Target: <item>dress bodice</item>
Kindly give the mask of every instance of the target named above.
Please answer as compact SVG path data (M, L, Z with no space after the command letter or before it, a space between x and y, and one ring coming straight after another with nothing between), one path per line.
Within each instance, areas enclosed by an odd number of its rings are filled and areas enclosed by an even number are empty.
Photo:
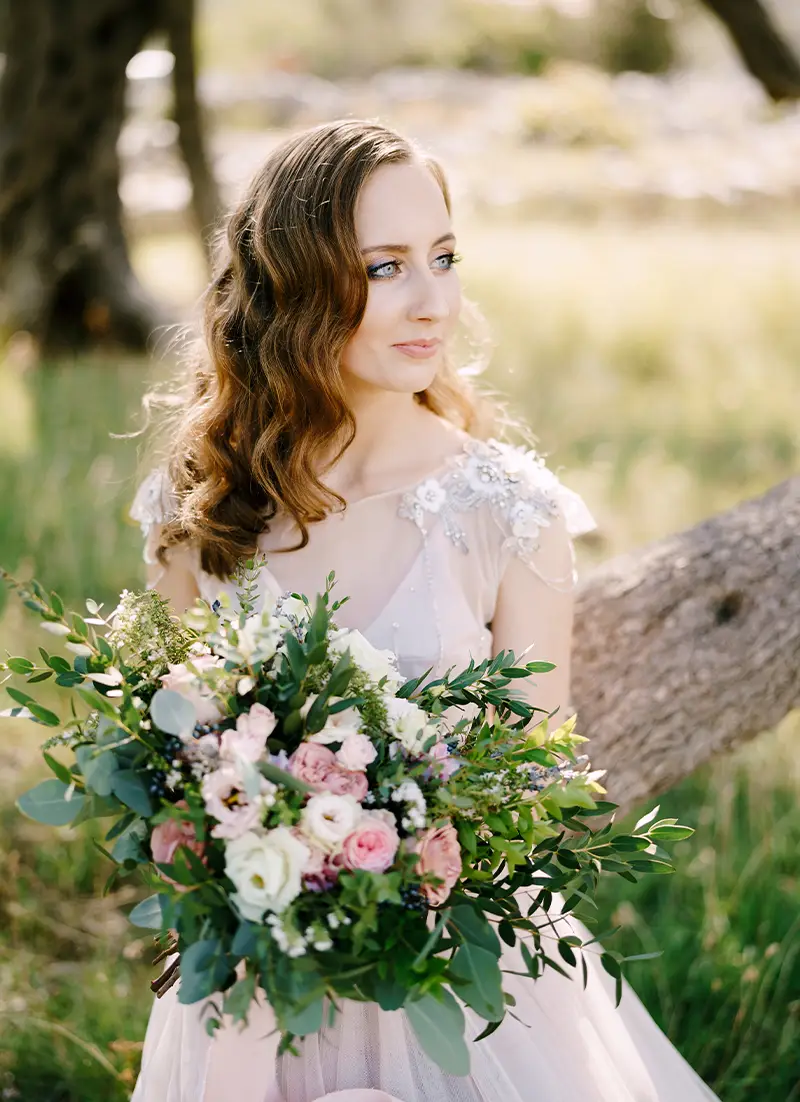
M337 580L334 598L350 598L335 615L339 626L359 629L374 646L395 652L402 675L412 678L432 667L434 677L453 665L464 666L472 656L478 662L492 653L492 621L502 575L512 555L521 558L549 588L572 589L576 581L574 562L566 575L553 577L541 568L541 544L556 518L562 518L570 540L596 526L582 498L563 485L535 452L493 440L484 441L464 435L459 450L440 467L413 485L363 497L312 526L307 547L283 553L281 547L295 542L267 530L258 542L267 559L259 573L260 603L268 593L303 592L311 599L324 587L326 577L333 569ZM174 513L177 504L164 471L155 469L140 486L130 514L141 523L146 540L145 559L153 562L157 540L156 525ZM239 583L204 572L195 553L193 570L202 597L212 604L226 591L234 604Z

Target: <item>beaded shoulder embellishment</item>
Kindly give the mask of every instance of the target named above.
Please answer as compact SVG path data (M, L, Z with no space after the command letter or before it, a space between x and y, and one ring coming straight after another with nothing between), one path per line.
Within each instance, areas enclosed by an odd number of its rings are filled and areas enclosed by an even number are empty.
M529 559L537 549L540 532L559 514L564 487L535 452L491 439L487 441L472 439L467 442L449 470L437 477L430 477L403 495L397 514L411 520L424 532L429 518L439 516L447 538L465 554L469 551L465 532L459 520L459 514L487 505L509 542L523 559Z

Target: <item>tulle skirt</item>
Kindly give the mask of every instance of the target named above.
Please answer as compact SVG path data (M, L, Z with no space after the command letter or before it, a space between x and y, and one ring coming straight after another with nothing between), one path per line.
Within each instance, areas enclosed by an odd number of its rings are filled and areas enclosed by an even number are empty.
M383 1012L377 1005L343 1000L333 1025L298 1042L299 1056L277 1055L278 1037L271 1008L263 1002L252 1008L246 1029L226 1024L211 1039L204 1028L203 1003L187 1006L178 1003L176 986L154 1002L143 1049L142 1069L131 1102L337 1102L699 1102L716 1098L656 1025L630 986L625 983L620 1007L615 1008L614 980L603 970L594 946L587 949L588 983L584 990L578 968L570 979L548 968L537 981L506 973L503 984L517 1004L493 1035L470 1045L471 1073L463 1078L448 1076L422 1052L403 1010ZM526 972L518 947L504 947L502 967L511 972ZM557 917L559 933L575 932L586 941L591 935L574 917ZM487 1023L465 1007L468 1038L476 1038Z

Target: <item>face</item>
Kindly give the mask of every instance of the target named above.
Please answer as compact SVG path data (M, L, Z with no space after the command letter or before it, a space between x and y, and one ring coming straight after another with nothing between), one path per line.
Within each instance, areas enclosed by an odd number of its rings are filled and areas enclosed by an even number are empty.
M369 281L368 301L361 325L346 346L341 363L344 381L357 389L376 389L405 393L419 393L431 385L442 363L446 343L456 327L461 303L460 282L454 268L455 239L442 191L430 171L421 163L383 165L370 176L360 193L355 212L355 226Z

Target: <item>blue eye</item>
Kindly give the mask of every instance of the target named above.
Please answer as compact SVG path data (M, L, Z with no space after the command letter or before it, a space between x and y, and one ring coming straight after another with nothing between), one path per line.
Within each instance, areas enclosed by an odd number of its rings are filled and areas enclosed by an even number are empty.
M396 260L392 260L369 266L367 269L368 278L372 279L381 280L389 279L393 278L395 273L384 275L378 274L387 269L395 268L399 269L401 262ZM443 271L448 271L452 269L453 265L461 261L462 257L452 252L448 252L435 258L435 262L446 261L446 265L437 269Z

